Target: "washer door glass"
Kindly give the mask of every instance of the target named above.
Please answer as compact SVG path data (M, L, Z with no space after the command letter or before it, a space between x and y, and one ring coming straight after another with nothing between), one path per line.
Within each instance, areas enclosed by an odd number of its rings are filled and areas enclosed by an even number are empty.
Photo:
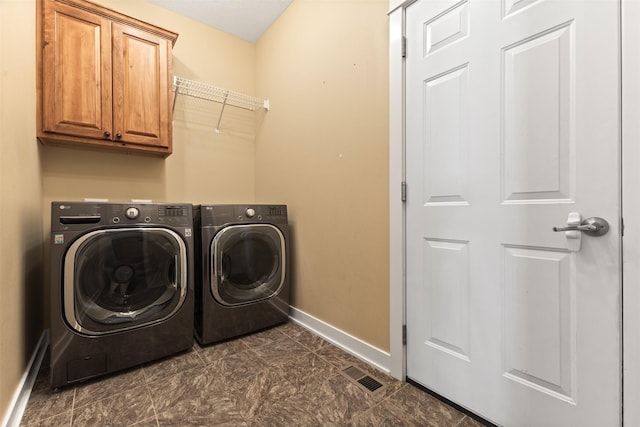
M171 230L160 228L122 228L97 231L84 235L73 243L65 256L64 283L64 309L66 320L74 329L87 334L97 335L139 327L161 321L173 315L180 307L186 298L187 280L187 268L186 247L181 237Z
M285 244L284 237L280 230L273 225L265 224L252 224L250 225L235 225L224 228L217 233L213 240L211 249L213 270L212 272L211 289L215 299L221 304L230 306L244 304L269 298L280 293L285 277Z

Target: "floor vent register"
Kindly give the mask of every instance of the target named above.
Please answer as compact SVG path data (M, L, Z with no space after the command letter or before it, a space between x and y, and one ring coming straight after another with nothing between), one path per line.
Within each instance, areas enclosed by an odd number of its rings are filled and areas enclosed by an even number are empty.
M353 366L348 366L342 370L342 373L350 380L361 388L370 393L376 393L381 392L384 388L384 384L373 377L368 375L362 371L358 368Z

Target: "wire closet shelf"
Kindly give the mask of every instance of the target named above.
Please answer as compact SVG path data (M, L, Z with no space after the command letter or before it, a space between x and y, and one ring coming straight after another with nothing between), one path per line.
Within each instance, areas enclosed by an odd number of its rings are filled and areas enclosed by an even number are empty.
M176 76L174 76L173 81L174 91L173 110L175 110L175 105L178 94L184 95L223 104L220 113L216 127L216 132L219 132L220 123L224 110L227 105L253 111L259 108L269 109L269 99L265 100L248 95L232 91L208 84L203 83Z

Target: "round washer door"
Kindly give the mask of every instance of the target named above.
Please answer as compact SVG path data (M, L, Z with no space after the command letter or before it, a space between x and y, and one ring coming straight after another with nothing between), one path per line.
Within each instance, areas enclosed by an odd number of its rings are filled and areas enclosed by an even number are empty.
M221 229L215 236L211 245L212 266L211 291L215 299L221 304L229 306L240 305L267 299L278 294L282 287L285 279L286 263L285 239L281 231L275 226L268 224L252 224L248 225L234 225Z
M101 335L141 327L167 319L180 309L187 295L187 252L183 239L172 230L161 228L121 228L96 231L83 235L70 246L64 258L64 315L67 323L77 331L91 335Z

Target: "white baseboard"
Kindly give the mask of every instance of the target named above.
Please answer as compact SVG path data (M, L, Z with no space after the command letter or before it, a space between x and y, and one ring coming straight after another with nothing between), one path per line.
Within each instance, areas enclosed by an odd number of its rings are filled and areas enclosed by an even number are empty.
M49 337L48 330L44 330L41 335L38 343L14 394L13 398L6 414L2 422L2 427L17 427L19 426L40 368L49 343Z
M347 352L387 374L390 373L391 358L390 354L371 345L343 331L294 307L290 307L290 317L292 321L309 330L313 333L323 338Z

